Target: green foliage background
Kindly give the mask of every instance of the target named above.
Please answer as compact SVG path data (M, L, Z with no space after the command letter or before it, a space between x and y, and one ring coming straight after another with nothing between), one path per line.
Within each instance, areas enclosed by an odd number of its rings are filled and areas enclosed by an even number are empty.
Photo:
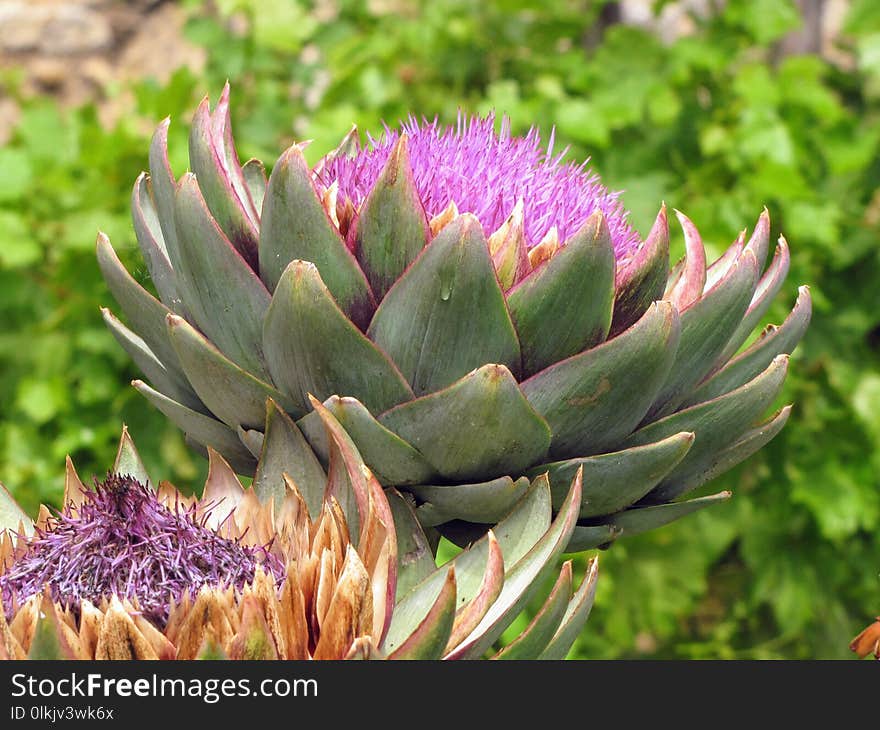
M312 139L312 160L335 145L352 124L374 131L411 113L453 120L458 110L508 113L515 131L556 126L558 138L578 161L587 157L609 186L621 190L636 226L645 234L662 200L689 213L716 254L768 206L775 235L783 230L794 255L788 283L769 320L782 321L801 282L812 286L814 321L794 359L783 400L797 404L787 427L767 448L710 486L734 490L734 500L653 533L621 541L602 556L597 605L573 657L846 658L848 641L880 608L880 128L880 7L871 0L853 2L839 44L855 61L846 71L814 56L779 56L777 41L801 22L791 0L731 0L692 35L667 45L641 30L618 25L596 32L601 3L570 0L434 0L430 2L339 0L329 15L304 0L218 0L211 7L189 0L187 36L209 52L204 75L180 69L165 87L148 80L134 87L137 110L113 129L101 128L94 107L63 111L47 99L21 99L24 114L0 155L0 476L29 511L61 497L65 454L70 454L83 474L100 474L111 462L121 422L127 422L153 472L182 485L194 484L205 468L173 429L126 384L138 374L101 324L99 307L111 303L93 258L96 229L106 230L141 279L145 278L128 217L130 186L145 164L150 127L170 113L172 165L185 169L187 116L206 92L215 100L226 78L232 82L234 125L241 155L271 162L293 140ZM7 94L17 94L16 72L2 77Z

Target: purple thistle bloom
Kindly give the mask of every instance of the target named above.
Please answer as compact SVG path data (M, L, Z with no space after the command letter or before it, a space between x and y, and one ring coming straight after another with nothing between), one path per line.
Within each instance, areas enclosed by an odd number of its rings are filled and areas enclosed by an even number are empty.
M524 223L528 246L535 246L554 225L563 244L596 209L605 215L618 260L632 254L640 242L639 235L628 223L618 192L609 192L586 164L562 163L566 150L553 156L554 136L552 132L546 152L542 147L538 129L532 128L525 137L511 137L509 120L504 116L499 134L494 131L494 113L484 118L459 115L456 127L441 127L437 120L420 122L412 117L401 125L401 132L386 127L379 140L368 135L369 145L352 157L341 156L329 161L318 173L318 182L327 187L338 182L340 201L350 199L355 208L359 207L377 179L400 133L407 133L410 160L417 190L429 217L437 216L453 201L461 213L470 212L478 218L487 234L495 231L511 213L518 199L524 201Z
M187 593L194 597L202 586L242 588L253 579L258 565L279 579L285 575L280 561L268 552L268 546L250 547L224 537L205 526L206 514L196 517L195 506L185 509L177 505L172 509L160 503L153 491L130 476L110 475L95 491L87 493L84 502L74 510L68 505L43 529L27 539L26 549L0 577L0 598L7 616L11 616L13 608L49 586L52 600L76 611L84 599L100 606L102 599L114 596L136 600L145 616L161 625L167 621L170 599L179 600Z

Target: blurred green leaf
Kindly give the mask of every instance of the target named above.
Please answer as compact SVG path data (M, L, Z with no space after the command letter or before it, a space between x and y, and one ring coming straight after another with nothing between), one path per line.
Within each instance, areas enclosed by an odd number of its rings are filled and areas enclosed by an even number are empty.
M26 220L20 215L10 211L0 210L0 229L4 234L4 239L0 244L0 267L9 268L22 268L34 265L42 259L43 251L39 244L31 238Z
M58 378L50 380L44 379L25 379L20 382L17 391L16 406L28 418L33 422L41 425L54 418L67 403L68 397L64 384Z
M864 425L879 443L880 441L880 373L866 372L858 379L852 398L854 410Z
M602 147L609 143L610 130L605 126L604 117L594 105L588 101L579 99L570 99L559 105L556 117L559 130L565 135L584 144Z
M848 33L867 33L880 31L880 8L874 0L853 0L845 17L844 30Z
M797 29L801 24L801 18L796 4L791 0L731 0L728 14L728 18L735 23L741 24L758 44L764 44L774 41L789 31Z
M11 148L0 148L0 201L13 201L20 198L27 192L32 180L33 168L29 156L22 150Z

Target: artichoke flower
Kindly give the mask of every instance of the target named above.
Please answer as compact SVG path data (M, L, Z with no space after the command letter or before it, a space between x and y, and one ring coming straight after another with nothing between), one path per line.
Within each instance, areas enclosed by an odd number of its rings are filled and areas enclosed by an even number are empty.
M528 481L547 473L555 507L560 510L576 472L584 473L579 518L568 548L573 551L607 545L619 536L654 528L728 497L729 493L681 499L761 448L785 426L790 405L764 416L782 388L790 354L806 330L812 312L809 291L803 286L789 317L742 348L782 287L789 268L789 248L782 237L769 264L769 213L710 265L697 227L679 212L687 255L670 270L667 213L663 206L644 241L632 227L617 195L608 191L591 171L543 148L537 132L514 138L505 120L496 134L493 118L460 118L454 128L412 119L362 146L356 128L312 169L296 143L277 160L268 179L259 160L240 165L232 138L227 87L213 112L205 98L193 118L189 147L191 171L176 180L167 161L167 119L153 135L149 168L135 183L131 205L135 229L158 299L130 276L103 234L97 246L100 269L128 324L105 311L106 324L150 381L134 384L199 450L216 449L240 474L253 475L263 438L263 402L271 396L326 464L330 449L310 399L315 396L344 425L380 484L412 494L420 523L463 546L495 524L525 492Z
M279 431L287 417L270 401L271 436L257 466L262 482L276 482L275 497L261 502L252 486L245 490L227 461L211 448L209 473L201 497L185 496L165 481L154 487L125 428L113 470L94 490L85 488L68 458L63 511L53 513L44 506L35 525L0 484L0 658L71 659L375 659L564 658L588 618L595 591L597 563L592 561L579 588L573 587L571 562L564 562L547 600L524 631L500 650L493 645L552 574L577 520L581 486L579 474L562 509L553 520L548 479L535 479L496 529L439 568L408 498L381 487L334 416L316 401L315 412L325 426L330 451L328 475L309 479L308 451L292 422Z

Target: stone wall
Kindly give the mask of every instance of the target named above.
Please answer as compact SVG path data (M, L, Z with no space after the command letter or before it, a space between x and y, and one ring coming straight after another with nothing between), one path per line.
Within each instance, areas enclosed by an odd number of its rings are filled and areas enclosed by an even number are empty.
M186 65L198 72L205 62L204 50L189 44L183 36L184 12L175 0L0 0L0 70L15 68L21 75L22 94L49 94L70 105L96 100L103 121L111 123L126 111L130 100L121 83L135 78L154 77L163 83L179 66ZM650 29L666 42L694 31L694 18L711 12L725 0L679 0L665 4L659 15L652 14L652 0L618 0L603 11L602 23L622 22ZM780 53L814 52L845 66L851 61L837 51L834 42L851 0L797 0L805 20L803 31L791 35L779 45ZM17 106L0 85L0 144L16 119ZM373 12L400 12L399 7L428 0L369 0ZM317 12L336 9L333 0L316 0Z
M76 105L88 101L97 101L103 118L110 124L126 106L126 94L115 94L114 90L124 85L117 83L135 78L154 77L163 82L180 66L187 65L197 70L204 64L204 52L186 41L183 35L184 13L176 3L162 0L0 0L0 69L14 69L21 74L21 94L50 94L66 104ZM0 138L15 118L15 103L0 90Z

